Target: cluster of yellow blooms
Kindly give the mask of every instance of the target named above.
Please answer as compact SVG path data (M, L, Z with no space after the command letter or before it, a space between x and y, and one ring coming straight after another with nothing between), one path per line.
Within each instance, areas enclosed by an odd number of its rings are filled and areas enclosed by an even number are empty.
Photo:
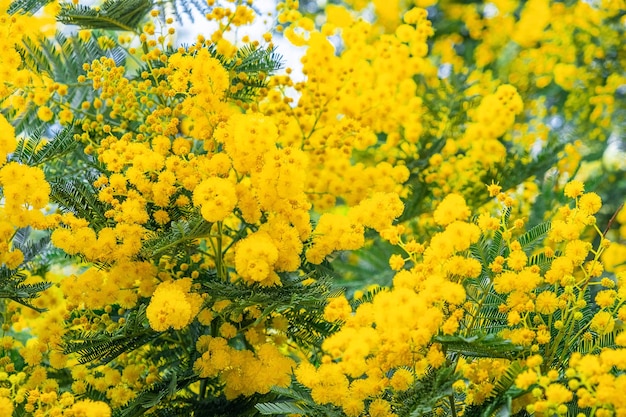
M572 177L583 155L570 143L564 146L565 157L556 163L555 185L570 203L544 203L546 223L524 230L539 188L529 173L506 194L496 183L484 187L513 154L522 165L534 163L530 150L547 144L550 117L586 119L592 140L610 131L616 108L615 97L626 82L622 73L593 64L620 47L614 27L601 22L625 17L613 2L492 1L489 5L431 0L372 2L378 19L371 23L357 16L370 2L359 0L325 6L324 18L312 19L292 0L278 4L276 29L294 45L304 47L301 79L290 69L276 76L253 60L271 51L271 33L256 41L231 42L232 29L252 23L257 17L251 1L208 2L208 18L218 30L190 46L173 47L173 18L160 22L156 9L136 34L142 49L126 46L127 63L108 55L82 63L83 74L66 85L33 70L21 41L41 39L51 25L60 5L54 2L39 17L8 13L9 1L0 1L0 279L7 288L0 291L0 414L33 416L108 417L137 400L141 406L160 395L163 402L213 397L217 403L245 397L263 398L276 386L287 397L290 385L298 384L297 407L328 407L347 416L389 417L402 415L404 403L429 378L450 368L448 389L431 403L434 413L461 412L506 398L515 412L523 410L536 415L567 415L576 406L598 416L625 415L626 317L626 245L608 241L626 239L626 209L609 220L620 225L615 233L596 224L603 209L602 197ZM297 280L305 290L323 282L317 274L341 251L372 251L372 241L394 248L384 268L393 281L360 298L361 290L299 305L300 295L279 293ZM56 178L45 162L32 165L14 158L30 145L20 121L31 113L48 126L68 126L94 177ZM37 268L35 257L17 237L28 231L31 237L45 235L70 261L53 254L53 268ZM82 211L57 199L63 180L91 193ZM94 33L103 50L133 44L124 34L118 40ZM488 350L495 339L510 350L471 356L477 338ZM469 43L460 29L438 34L434 27L443 19L463 23ZM558 117L541 92L556 89L562 106ZM92 41L92 32L80 31L74 46ZM306 310L312 304L323 315L324 325ZM89 92L88 99L71 99L74 88ZM176 379L192 382L179 393ZM93 358L104 359L97 367L84 365ZM21 296L41 287L39 298ZM612 66L626 65L618 52ZM430 20L425 7L440 11ZM168 396L155 390L169 383ZM441 74L448 64L456 76ZM456 75L465 83L457 92ZM134 75L131 60L142 68ZM188 374L175 374L188 364Z
M327 354L326 360L317 370L307 363L300 364L295 373L299 381L310 388L314 401L339 405L348 416L361 416L367 408L369 415L392 416L390 405L386 405L386 412L374 411L385 404L385 399L379 398L388 388L400 392L408 389L414 380L423 376L431 368L439 368L447 361L440 345L431 341L440 331L444 334L455 334L464 315L462 306L466 299L466 293L459 281L467 277L476 277L480 272L480 264L475 260L460 256L481 236L478 226L465 222L471 213L460 195L450 194L438 207L434 214L435 221L446 229L433 236L429 246L413 241L401 245L415 265L409 270L403 269L395 275L392 290L378 292L371 303L361 303L354 313L345 298L334 299L328 305L325 312L327 319L344 321L341 330L325 339L322 347ZM383 235L397 241L400 229L386 231ZM370 403L371 398L378 398Z
M582 183L573 180L565 188L565 194L576 200L576 207L563 206L560 211L563 218L553 220L543 252L534 253L532 261L512 234L520 232L521 222L510 229L498 219L494 224L478 219L480 226L466 222L471 213L460 195L449 194L433 213L434 223L445 228L424 244L402 238L407 231L402 225L386 230L382 236L402 248L407 256L391 255L390 266L397 271L391 289L378 292L371 302L361 303L354 312L345 298L331 299L324 312L327 320L343 322L341 330L325 339L322 347L326 355L318 369L303 361L296 370L297 380L310 388L314 401L339 406L347 416L373 415L390 416L397 404L389 403L384 413L371 410L390 400L383 395L391 389L398 393L408 389L414 381L424 377L428 370L447 364L441 345L433 341L436 335L471 334L477 327L493 325L480 313L487 296L496 296L501 302L496 309L506 318L499 335L533 355L517 361L522 367L515 384L524 390L533 387L534 400L525 399L526 409L531 412L565 415L575 392L579 407L598 407L597 415L604 415L601 410L615 410L619 416L620 398L616 397L622 376L605 375L613 366L623 370L623 351L607 349L600 356L594 355L617 331L616 322L625 320L623 274L618 274L617 282L607 277L600 279L603 271L600 258L609 241L601 239L597 251L583 238L586 227L597 228L594 215L601 207L600 198L594 193L584 193ZM466 404L482 404L492 395L497 381L513 363L510 359L460 359L456 365L462 378L454 387L464 393ZM485 294L466 293L462 282L480 277L483 266L468 248L496 231L507 240L508 255L496 257L489 267L494 278ZM592 300L598 309L589 317L587 304L590 285L602 285ZM514 203L496 186L490 186L490 193L508 204ZM595 366L593 371L578 358L607 364ZM618 332L614 342L622 346L624 334ZM558 365L569 362L569 367L559 371ZM559 382L564 378L570 379L568 387ZM545 264L537 264L537 259L546 259ZM412 266L405 270L406 261Z
M273 344L264 343L257 347L254 353L249 350L237 350L229 346L227 340L221 337L202 336L197 343L197 349L203 355L195 362L194 366L201 378L212 378L219 374L225 385L225 395L227 399L234 399L242 395L250 396L255 393L266 393L274 386L287 386L290 382L290 373L295 364L293 360L283 355ZM263 371L271 368L271 372Z

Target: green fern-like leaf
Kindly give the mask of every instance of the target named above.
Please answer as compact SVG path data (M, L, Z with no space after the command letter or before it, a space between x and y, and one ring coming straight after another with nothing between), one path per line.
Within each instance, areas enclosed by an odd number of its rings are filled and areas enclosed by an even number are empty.
M97 34L93 33L91 38L86 41L82 41L77 37L68 37L61 32L57 32L54 37L38 40L27 38L17 49L21 56L25 68L34 72L47 75L60 84L73 85L68 91L68 95L59 98L60 101L76 109L84 101L92 101L96 93L90 84L76 84L78 76L85 74L82 65L104 57L112 58L118 66L124 63L126 56L124 51L119 47L103 50L97 42ZM28 106L19 113L9 108L1 110L11 120L18 136L24 133L29 136L41 135L47 133L48 125L37 116L38 106L29 102Z
M273 387L271 391L279 397L276 401L260 403L254 407L263 415L277 415L286 416L291 414L321 417L344 417L345 415L340 408L329 404L321 405L315 402L310 395L310 389L293 379L291 385L285 388L281 387Z
M533 227L517 239L521 246L522 250L527 252L533 249L542 242L542 241L551 230L551 222L543 222Z
M187 253L197 247L197 240L209 236L213 224L208 222L197 213L192 213L187 217L171 223L168 228L153 233L148 236L143 244L141 252L142 257L148 259L158 259L165 254L174 257Z
M551 266L554 258L546 256L546 254L542 252L543 253L538 253L533 255L529 257L528 261L528 265L535 265L539 267L541 274L544 274Z
M363 294L360 298L351 300L350 304L354 311L360 305L366 303L371 303L376 295L381 292L386 290L384 287L378 286L363 293Z
M80 331L73 331L64 336L63 347L63 351L67 354L76 353L80 356L79 363L86 363L95 362L94 365L99 365L107 363L113 360L121 354L138 348L156 339L159 334L146 326L145 307L143 305L137 309L130 312L124 325L113 332L103 331L92 331L88 332Z
M61 23L80 26L80 28L131 31L136 31L139 24L154 6L152 0L108 0L98 7L91 7L69 3L63 3L57 19Z
M210 294L213 301L228 300L233 301L222 313L227 314L242 314L246 308L254 306L261 308L263 312L261 318L266 317L275 312L280 314L288 320L287 336L296 342L306 347L318 346L324 338L338 330L338 323L330 323L323 319L323 311L328 298L341 294L341 289L333 288L329 277L318 277L317 281L306 285L302 282L307 278L293 274L281 274L282 286L265 287L258 285L248 285L241 282L227 282L217 279L216 274L211 274L201 274L198 280L203 286L203 292Z
M20 141L15 151L11 156L11 161L16 161L29 166L35 166L43 164L72 152L77 145L77 143L73 137L73 127L69 126L58 132L52 140L48 141L43 140L41 132L37 132L29 138L25 138Z
M506 244L503 238L502 231L497 229L494 234L492 241L490 242L487 261L487 265L491 263L498 256L505 256L507 251ZM503 224L506 225L509 217L510 217L511 209L507 207L504 212L502 216Z
M307 410L295 402L287 401L278 401L271 403L265 403L257 404L256 407L259 412L264 415L282 415L293 414L297 415L306 414Z
M98 199L98 192L92 184L95 178L89 176L87 180L75 179L57 179L51 182L51 192L50 196L52 201L57 204L62 211L68 211L73 213L80 218L88 219L97 232L108 224L108 220L104 213L110 208Z
M43 282L32 284L23 284L27 277L24 272L7 268L3 266L0 269L0 299L9 299L39 312L45 311L45 309L36 307L32 304L33 300L39 297L41 293L53 285L49 282Z
M23 260L20 267L26 269L30 269L32 261L37 257L44 257L50 248L50 238L48 234L42 235L44 236L35 241L32 237L32 229L28 227L19 229L16 231L12 241L14 249L19 249L23 255Z
M346 289L346 295L349 299L353 298L355 291L360 291L375 283L383 287L390 287L393 279L394 273L389 267L389 257L393 254L398 252L398 248L386 242L379 239L375 239L370 247L351 252L342 252L330 263L336 274L335 282ZM356 262L350 260L356 258ZM355 255L354 258L348 256Z
M434 340L442 344L448 352L456 352L466 357L503 358L511 359L524 349L522 347L514 344L509 340L503 339L495 334L491 333L484 333L482 334L477 334L467 337L456 335L439 335L434 337Z
M161 380L139 393L133 402L115 414L120 417L138 417L145 414L151 408L159 405L165 398L172 397L174 394L187 387L199 379L197 375L190 371L181 371L177 372L171 370L162 375ZM164 406L160 410L165 413L160 415L168 415L168 407Z
M9 6L7 10L7 14L13 14L17 13L26 14L33 14L40 10L44 6L52 2L54 0L14 0Z
M421 378L414 383L412 387L395 397L393 402L397 404L396 414L403 417L419 417L432 414L439 403L445 398L450 397L453 393L452 385L456 380L454 363L449 365L445 365L437 369L431 369Z
M254 98L258 93L259 89L266 87L270 75L274 73L282 67L281 60L281 56L276 53L274 48L270 48L266 49L251 45L246 45L238 50L234 58L228 62L225 66L228 70L232 70L237 74L245 74L246 77L232 80L237 84L241 83L244 86L235 93L230 93L230 98L234 100L240 100L246 102Z
M105 364L113 360L121 354L135 349L155 339L154 332L144 330L138 333L129 335L114 335L106 333L83 333L65 341L64 353L68 354L77 352L80 356L79 362L84 364L97 361L98 364Z

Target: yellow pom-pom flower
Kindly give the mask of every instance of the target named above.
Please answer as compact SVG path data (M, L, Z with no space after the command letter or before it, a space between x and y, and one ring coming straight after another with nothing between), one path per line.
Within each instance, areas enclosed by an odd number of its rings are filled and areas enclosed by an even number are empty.
M445 226L457 220L464 220L468 218L470 214L470 211L463 197L458 194L450 194L444 198L437 208L434 213L434 220L438 225Z
M194 205L199 206L202 215L204 219L210 222L216 222L224 220L230 214L237 204L237 196L234 185L226 179L216 177L212 177L201 182L195 189L193 195L193 199Z
M109 406L103 402L99 401L86 400L82 400L77 402L72 406L71 411L73 412L73 416L78 417L111 417L111 410Z
M258 232L250 235L238 243L235 256L235 266L238 274L247 282L252 283L256 282L266 286L272 285L281 283L274 269L274 267L278 259L278 250L276 246L268 233L264 232Z
M190 285L190 280L184 278L183 280L164 282L157 287L146 310L146 314L150 324L151 328L157 331L164 331L170 328L178 330L182 329L190 323L198 313L201 303L196 299L200 296L188 292Z

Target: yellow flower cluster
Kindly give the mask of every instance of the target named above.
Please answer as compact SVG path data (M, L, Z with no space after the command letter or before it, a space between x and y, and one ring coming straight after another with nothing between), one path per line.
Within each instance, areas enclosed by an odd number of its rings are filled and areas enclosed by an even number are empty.
M583 193L583 184L578 181L572 181L565 186L565 195L576 199L576 208L565 206L560 209L562 218L553 221L548 237L550 244L543 252L549 260L549 266L542 271L538 265L529 265L529 259L518 240L510 242L508 256L496 258L491 266L492 271L497 273L493 281L493 288L499 294L506 295L505 302L499 306L500 311L507 314L508 327L502 335L516 343L544 353L546 360L551 361L558 350L557 346L567 340L582 336L585 341L585 351L592 350L602 336L612 332L614 328L614 315L623 298L623 290L613 291L614 282L609 279L596 282L609 288L598 292L595 298L599 310L588 323L582 325L583 311L587 306L589 284L602 275L603 267L599 257L609 244L598 230L601 240L596 250L581 236L588 225L597 228L594 215L601 207L600 198L594 193ZM556 338L552 336L553 332L557 333Z
M575 179L563 187L571 203L557 210L550 223L524 231L529 205L515 207L514 197L493 183L487 188L491 202L474 191L507 163L512 151L526 165L532 146L542 147L549 135L545 121L553 117L553 101L561 103L566 120L577 111L591 123L590 139L610 131L624 81L617 31L606 19L623 20L621 8L605 2L571 2L496 0L488 4L440 2L435 23L448 19L463 25L458 33L435 32L425 9L437 0L372 2L378 16L372 24L356 15L368 2L349 0L352 10L330 3L319 20L302 15L297 0L281 2L276 19L288 41L307 48L302 59L302 81L289 69L277 77L253 70L260 44L245 37L241 50L226 33L257 18L251 2L220 4L210 0L208 17L219 29L190 47L172 47L172 19L146 23L138 39L143 51L128 47L130 60L136 57L142 68L136 75L110 56L85 63L77 84L61 85L48 75L29 72L16 48L42 18L6 14L0 3L0 132L0 263L10 269L30 267L14 240L18 228L50 229L52 244L72 259L64 274L18 271L27 291L49 279L54 285L31 302L42 313L0 298L0 411L37 416L109 417L168 374L168 358L193 358L190 369L201 381L188 386L194 397L232 400L289 386L293 376L308 389L314 402L340 409L347 416L391 417L399 414L401 396L429 376L451 369L455 391L445 399L453 409L461 397L466 406L481 406L501 394L502 381L515 377L513 408L540 415L566 415L574 403L598 416L626 414L624 369L626 277L618 263L626 257L595 223L603 200ZM394 277L390 288L378 288L358 303L343 296L328 299L322 317L339 327L316 346L296 346L300 305L279 305L293 279L305 279L302 292L315 287L318 268L335 251L363 249L371 235L397 247L388 260ZM74 125L78 147L102 174L84 189L95 190L84 215L64 205L51 215L47 170L11 161L19 143L12 126L27 112L48 124ZM81 339L134 330L137 340L153 336L158 342L118 355L105 365L92 368L76 364L76 355L60 352L63 343L82 354ZM450 348L449 340L475 340L485 327L502 347L512 347L507 359L463 357ZM568 142L558 163L557 183L575 170L586 149ZM131 38L95 35L104 49L131 44ZM517 188L524 201L531 201L539 190L532 178ZM74 87L93 93L93 99L78 103L64 97ZM622 225L617 237L626 235L624 210L611 219ZM556 92L556 100L541 100L546 87ZM256 303L276 291L281 301ZM85 30L76 36L84 43L93 35ZM538 122L515 124L528 114ZM183 394L172 393L163 402L182 398ZM607 58L612 62L604 69L596 62ZM62 386L51 375L67 375ZM408 221L397 224L406 208ZM491 210L501 202L499 217Z
M15 150L17 146L17 141L15 136L15 132L13 127L7 120L4 116L0 116L0 128L3 133L0 139L0 163L2 164L6 163L7 156Z
M146 232L140 225L120 223L114 227L104 227L96 233L89 225L85 219L78 218L70 213L64 213L60 218L60 223L66 227L55 228L51 236L53 244L70 255L81 254L89 261L112 262L119 260L128 260L139 252L142 240Z
M399 391L407 390L414 380L423 377L428 370L441 367L446 360L439 344L432 342L432 337L440 333L449 334L456 332L464 313L461 307L466 298L465 290L458 280L462 277L475 277L481 272L480 264L475 260L463 255L471 243L475 243L480 235L479 227L462 221L471 215L463 198L458 195L449 195L435 211L435 217L441 225L446 225L445 230L433 236L428 246L411 241L406 243L397 242L406 252L413 264L409 270L402 269L395 275L392 289L377 293L371 302L361 303L353 314L344 298L332 299L325 310L325 318L344 321L340 331L326 338L322 346L327 359L317 370L305 361L296 369L296 376L300 382L309 387L314 400L319 403L330 403L340 407L349 416L358 416L364 413L389 416L394 415L388 403L383 414L375 410L385 402L379 397L387 388ZM399 238L397 230L386 228L382 236Z
M201 295L194 293L190 293L192 283L190 277L162 283L157 286L146 310L146 315L150 323L150 327L157 331L164 331L170 328L179 330L185 327L195 318L199 311L203 301Z
M306 251L307 260L312 263L318 264L322 262L326 256L337 250L351 250L358 249L365 243L364 232L366 226L380 232L390 226L394 219L401 215L404 207L398 196L392 193L376 193L371 198L363 200L356 206L350 208L345 216L333 213L326 213L321 216L313 232L312 244Z
M254 352L249 350L237 350L228 345L227 340L221 337L201 336L197 342L197 349L203 355L194 363L194 368L202 378L213 378L218 376L225 385L224 393L227 399L234 399L242 395L249 396L255 393L267 393L272 386L288 386L291 380L290 375L295 363L292 359L284 356L273 344L267 343L258 344Z
M55 25L55 8L52 4L44 7L41 13L36 16L16 13L8 14L9 3L3 3L0 7L0 48L2 52L0 59L0 99L4 110L8 110L13 117L21 115L32 106L39 108L41 113L48 115L50 109L44 105L56 91L59 95L68 91L66 87L53 82L48 74L37 73L24 66L22 56L18 50L23 40L36 39L53 34ZM5 153L13 151L6 146L11 144L12 140L10 134L0 140L0 161L4 162ZM14 130L5 130L5 125L1 131L9 133Z
M465 64L475 63L480 69L491 66L502 74L524 96L526 109L538 109L545 106L545 98L544 89L556 87L562 89L566 98L561 109L565 118L572 121L583 129L585 137L602 140L610 131L611 120L615 111L615 81L623 82L623 71L613 71L605 73L594 63L605 60L620 43L619 25L601 24L616 18L616 8L623 7L623 1L594 3L576 2L569 4L544 0L533 0L521 3L514 1L500 1L494 4L493 12L484 13L474 5L442 8L446 18L461 22L467 29L471 38L480 41L469 60L465 60L451 47L447 62L454 62L459 69ZM458 34L454 33L438 40L440 45L451 45L460 44Z
M57 220L55 216L44 214L49 202L50 186L46 180L44 172L40 167L33 167L12 161L7 163L8 156L17 149L18 143L14 128L4 116L0 114L0 168L0 264L10 269L17 269L24 262L24 255L20 249L13 246L12 241L18 229L30 227L41 230L50 228L55 226ZM7 53L16 52L12 49L15 45L11 45L10 49ZM4 82L10 82L9 78Z
M45 208L49 200L50 187L45 178L44 172L39 167L32 167L15 162L10 162L0 168L0 184L4 198L3 206L4 218L17 227L25 227L32 225L39 229L44 229L54 224L53 219L47 218L41 209Z
M301 22L299 12L286 5L281 16L304 32L302 40L307 46L302 69L307 78L306 82L295 82L287 76L273 77L270 85L277 88L270 90L258 109L275 120L285 145L302 147L309 154L307 187L313 192L309 197L315 208L322 210L334 206L338 197L352 207L376 192L402 192L400 185L408 179L409 171L403 164L392 165L383 158L353 162L358 156L356 151L377 145L377 134L387 135L394 146L401 140L411 147L418 140L423 130L420 118L422 111L422 100L415 96L416 86L413 76L434 72L434 68L423 58L427 51L426 40L433 32L424 10L418 8L406 14L404 28L395 35L373 38L375 27L363 21L346 21L342 17L333 18L318 31ZM341 36L344 47L337 52L327 36L336 32ZM298 102L292 104L287 91L294 87L298 93Z
M626 404L623 395L626 379L623 372L626 368L626 352L623 347L626 341L624 332L616 337L615 341L619 347L605 349L598 354L586 354L574 353L569 361L568 367L562 375L553 370L545 372L539 367L543 362L541 356L536 355L527 360L527 370L518 375L516 379L516 385L524 389L533 388L526 410L532 413L567 415L568 409L566 403L574 401L581 410L593 410L593 416L620 416L626 412ZM577 416L581 417L589 414L581 412Z
M462 136L458 140L448 139L441 152L433 155L429 160L429 167L425 174L425 181L436 186L442 196L450 192L465 193L476 184L482 183L481 177L487 172L505 159L507 152L503 138L509 133L514 125L515 117L522 112L523 104L521 97L512 85L505 84L498 86L494 93L484 95L477 107L468 112L470 122Z
M68 316L68 309L62 290L55 286L45 292L32 303L35 307L48 310L41 313L15 302L0 300L0 307L5 318L3 334L0 338L0 378L3 382L3 388L0 392L0 411L9 417L17 409L29 415L59 415L93 417L111 417L111 407L104 402L81 399L79 391L67 392L54 377L55 373L76 363L61 352L62 337L66 330L65 321ZM48 272L45 277L45 281L56 283L64 279L62 274ZM26 279L25 284L36 285L44 281L43 277L32 275Z
M511 361L504 359L481 358L472 360L468 360L461 358L457 364L457 368L462 374L463 378L457 382L455 387L466 395L466 403L469 405L479 405L484 403L487 398L491 395L497 381L506 371Z

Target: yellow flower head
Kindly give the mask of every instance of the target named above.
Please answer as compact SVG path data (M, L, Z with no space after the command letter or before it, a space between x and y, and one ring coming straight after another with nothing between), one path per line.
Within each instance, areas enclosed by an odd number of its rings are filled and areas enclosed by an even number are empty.
M607 334L613 331L615 325L615 321L613 317L610 312L604 311L599 311L592 319L589 325L590 329L602 335Z
M579 197L584 191L584 185L581 181L575 180L573 180L568 183L565 187L564 193L566 197L574 198Z
M586 193L581 196L578 203L578 207L587 214L592 215L599 211L602 205L602 201L600 197L595 193L591 192L592 193Z
M0 132L3 132L0 136L0 165L2 165L6 160L7 155L15 150L17 143L13 126L9 123L3 115L0 115Z
M198 302L197 296L189 293L190 279L181 279L183 280L165 282L161 283L156 289L148 306L146 312L147 317L152 328L157 331L164 331L170 328L178 330L182 329L190 323L198 313L201 302Z
M2 410L5 415L9 416L13 415L14 405L13 407L13 402L8 398L4 397L0 397L0 410Z
M217 177L211 177L201 182L195 189L193 195L193 201L195 206L201 206L200 210L204 219L210 222L216 222L224 220L233 210L237 203L237 195L233 184L229 180Z
M464 220L468 218L470 214L470 211L463 197L458 194L450 194L443 199L434 212L434 219L437 224L441 226L445 226L457 220Z
M109 406L103 402L99 401L93 401L88 399L79 401L74 404L71 409L75 417L111 417L111 410Z
M274 242L268 233L264 232L256 232L243 239L237 244L235 256L235 266L238 274L247 282L251 283L258 282L266 286L279 284L280 280L275 271L274 267L278 259L278 250Z

